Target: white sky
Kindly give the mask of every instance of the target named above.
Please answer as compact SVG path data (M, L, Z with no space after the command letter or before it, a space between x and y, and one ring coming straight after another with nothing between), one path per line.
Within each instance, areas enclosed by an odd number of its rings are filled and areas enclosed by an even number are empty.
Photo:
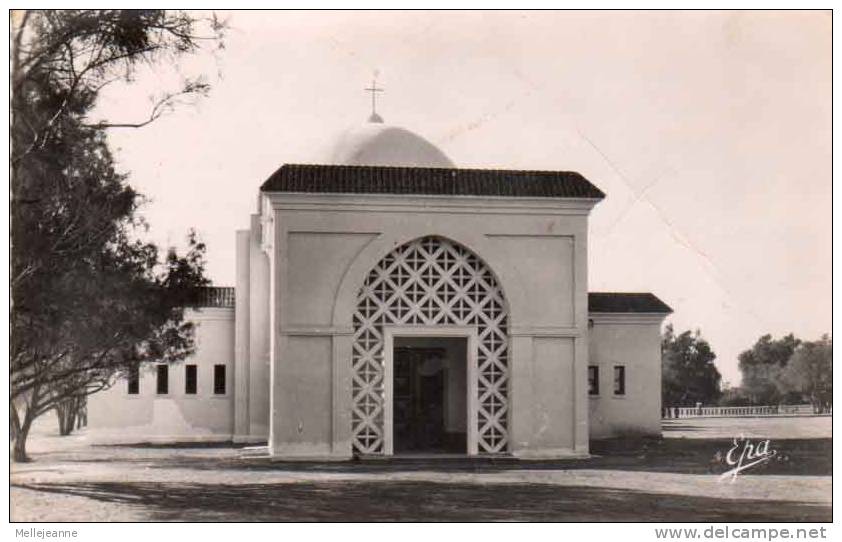
M699 328L715 350L724 379L738 384L737 355L764 333L790 333L812 340L831 328L831 12L784 12L563 12L559 13L241 12L227 14L231 28L223 51L205 54L176 68L166 63L141 72L134 85L110 90L97 114L114 121L140 121L148 111L149 95L175 83L175 73L207 73L214 88L208 98L183 107L144 129L112 131L121 167L132 174L130 182L152 200L143 210L151 225L149 236L163 244L180 244L189 227L195 227L208 245L209 275L218 286L234 284L234 230L246 228L261 184L281 163L321 162L338 133L364 120L370 111L366 87L375 69L385 90L377 108L387 122L407 127L434 142L460 167L577 170L608 194L591 215L590 290L652 291L676 310L671 320L679 330Z

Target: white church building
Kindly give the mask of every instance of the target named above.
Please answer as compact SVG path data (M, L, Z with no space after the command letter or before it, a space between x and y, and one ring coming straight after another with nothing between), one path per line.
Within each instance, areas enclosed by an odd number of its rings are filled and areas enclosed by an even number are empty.
M588 217L605 195L579 173L564 171L513 171L457 168L436 146L411 131L388 125L374 113L367 123L343 135L325 164L284 164L263 183L248 229L236 232L236 287L208 289L202 307L189 313L197 328L195 355L178 365L151 365L89 399L89 427L103 439L160 442L207 441L266 442L273 458L326 459L414 454L504 454L525 459L586 456L590 438L660 433L661 393L660 330L670 308L650 293L594 293L588 291Z

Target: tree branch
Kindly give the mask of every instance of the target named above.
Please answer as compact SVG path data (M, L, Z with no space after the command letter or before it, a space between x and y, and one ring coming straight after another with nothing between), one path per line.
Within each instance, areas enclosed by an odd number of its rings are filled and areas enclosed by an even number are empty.
M194 82L189 82L181 91L168 94L161 98L153 105L149 118L143 121L132 123L120 123L102 122L91 124L85 124L86 127L97 129L126 128L140 128L150 124L159 118L165 113L172 110L178 98L190 95L205 95L209 89L209 85L199 81Z

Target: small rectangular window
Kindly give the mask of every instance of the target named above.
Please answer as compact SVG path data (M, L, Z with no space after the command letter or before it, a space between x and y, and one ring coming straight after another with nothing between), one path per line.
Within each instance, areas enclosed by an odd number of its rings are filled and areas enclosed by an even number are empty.
M192 395L197 393L197 366L192 364L185 366L185 394Z
M614 395L625 395L626 382L625 381L626 377L625 370L624 366L619 365L614 367Z
M157 394L161 395L168 394L168 366L160 363L157 367L157 386L156 388Z
M599 395L599 370L598 366L588 366L588 385L589 395Z
M139 394L139 367L134 367L129 370L128 381L128 394L134 395Z
M219 395L224 395L226 392L226 365L214 365L214 394Z

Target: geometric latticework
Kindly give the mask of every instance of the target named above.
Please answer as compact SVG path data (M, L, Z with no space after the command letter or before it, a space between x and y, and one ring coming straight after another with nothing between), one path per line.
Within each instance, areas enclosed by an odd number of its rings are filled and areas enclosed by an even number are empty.
M383 258L370 272L358 295L353 321L353 406L352 419L353 445L356 452L362 454L384 454L384 356L383 325L448 325L475 326L478 334L477 349L477 443L480 454L506 452L508 445L508 317L503 292L490 270L475 254L458 244L436 236L427 236L402 245Z

